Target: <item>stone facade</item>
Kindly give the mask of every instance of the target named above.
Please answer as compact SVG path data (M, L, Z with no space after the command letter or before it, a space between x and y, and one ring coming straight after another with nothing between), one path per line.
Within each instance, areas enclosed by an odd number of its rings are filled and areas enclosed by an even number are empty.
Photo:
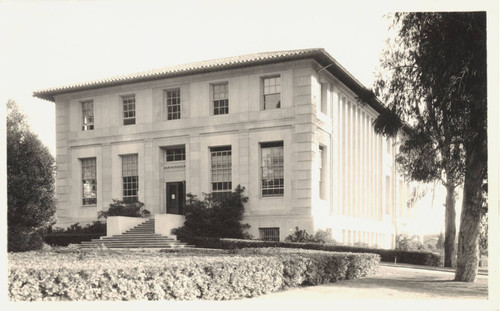
M286 53L260 61L249 61L234 68L219 64L210 69L138 79L124 78L115 83L94 82L87 85L35 92L35 96L54 101L56 105L57 173L57 226L65 226L76 222L85 223L96 219L97 212L106 208L115 199L122 199L124 194L124 155L135 155L137 160L136 175L138 179L138 197L153 214L164 214L177 195L187 192L198 195L212 191L214 150L220 147L230 148L230 181L233 188L239 184L245 187L249 200L245 207L245 221L251 225L250 232L256 238L265 234L267 230L283 239L297 227L311 233L318 229L331 229L335 239L346 244L361 242L382 247L393 247L398 223L411 221L414 212L405 206L410 188L396 172L394 161L395 144L374 132L372 123L381 108L358 102L357 92L345 84L358 83L323 50L315 50L310 54L290 59ZM282 146L282 187L272 196L263 195L264 148L267 142ZM95 201L82 202L85 193L82 159L94 159ZM277 77L281 89L274 92L280 102L279 108L264 109L264 101L267 79ZM214 114L214 85L225 85L228 114ZM124 100L131 95L135 101L135 124L124 124ZM93 128L84 130L82 104L87 101L93 102ZM172 146L184 148L184 160L167 161L167 151ZM180 103L180 118L169 116L168 105ZM324 59L332 59L335 69L330 68ZM169 102L172 97L178 102Z

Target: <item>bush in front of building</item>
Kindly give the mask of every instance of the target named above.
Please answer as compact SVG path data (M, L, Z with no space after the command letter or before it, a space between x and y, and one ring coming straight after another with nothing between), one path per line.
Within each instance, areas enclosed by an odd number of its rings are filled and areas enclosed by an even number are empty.
M203 237L187 237L183 240L190 244L194 244L198 247L210 248L229 249L254 248L269 247L292 248L297 248L328 251L335 252L370 253L381 255L381 262L393 262L419 265L438 266L443 266L443 257L435 253L423 251L409 251L389 249L381 249L350 246L309 243L277 242L275 241L248 240L236 239L223 239Z
M327 229L328 230L317 230L314 235L306 232L306 230L301 230L297 227L295 227L295 231L291 234L285 238L285 242L313 243L326 244L336 244L335 240L331 236L331 231Z
M171 254L154 252L85 252L76 257L74 253L37 252L21 254L9 254L8 285L8 296L11 301L92 300L192 300L197 299L222 300L248 298L292 287L320 284L372 275L376 271L379 259L377 255L369 254L349 254L293 249L260 249L241 250L239 254L225 254L209 256L175 256Z
M112 216L117 216L138 217L146 217L150 215L150 211L145 209L144 208L144 203L137 201L133 201L121 200L113 199L113 202L109 206L108 210L104 211L98 211L98 219L105 218Z
M250 238L246 231L250 226L247 224L242 224L244 209L244 203L248 202L248 197L242 195L245 189L239 185L231 193L219 193L203 194L203 199L199 199L195 195L187 194L188 198L184 209L185 213L185 222L183 226L172 230L172 233L182 240L186 237L193 236L202 236L220 238Z
M48 232L44 238L46 244L53 246L67 246L70 244L78 244L84 241L88 241L99 238L102 236L106 235L106 222L94 221L90 224L88 224L83 227L78 223L74 223L65 229L61 228L49 228Z

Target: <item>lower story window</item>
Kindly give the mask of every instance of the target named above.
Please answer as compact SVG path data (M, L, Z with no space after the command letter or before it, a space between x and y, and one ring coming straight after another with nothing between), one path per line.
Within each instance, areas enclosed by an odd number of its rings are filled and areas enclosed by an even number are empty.
M259 234L260 240L269 241L275 241L279 242L280 238L280 231L279 227L271 227L267 228L259 228Z
M284 163L283 142L261 143L261 177L262 175L261 183L262 197L284 196Z
M210 148L211 156L211 176L212 192L216 195L222 195L230 193L232 189L232 172L231 146L227 146L223 147L216 147Z
M138 170L138 154L132 155L126 155L122 156L122 170L123 192L123 201L132 202L137 202L138 200L139 181Z
M81 159L82 171L82 205L93 205L97 204L97 188L96 165L96 158L89 158L85 159Z

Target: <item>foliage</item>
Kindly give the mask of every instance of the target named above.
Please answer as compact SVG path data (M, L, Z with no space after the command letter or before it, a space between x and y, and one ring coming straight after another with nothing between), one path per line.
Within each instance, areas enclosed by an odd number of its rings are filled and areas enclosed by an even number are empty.
M292 287L300 285L316 285L339 281L339 280L360 278L375 275L380 261L380 256L375 254L357 254L311 250L299 249L277 248L272 248L245 248L236 251L236 254L241 254L273 256L277 256L282 259L284 266L283 272L284 282L286 287Z
M112 216L117 216L138 217L146 217L150 215L149 210L143 209L144 203L137 201L135 202L113 199L113 203L110 204L107 211L98 211L98 219L105 218Z
M381 262L398 262L418 265L443 266L443 258L438 254L425 251L409 251L386 249L368 248L351 246L310 243L277 242L271 241L252 240L232 239L225 239L201 237L186 237L184 241L202 248L209 248L233 250L245 248L269 248L267 247L319 250L335 252L370 253L381 255Z
M45 235L44 240L45 243L52 246L67 246L71 244L79 244L83 241L90 241L93 239L97 239L106 234L100 233L50 233Z
M70 234L73 233L73 234L80 233L101 233L106 234L106 222L96 221L91 222L93 223L87 224L83 227L77 222L77 223L72 224L66 228L54 228L50 227L47 233L51 234L52 233Z
M206 249L196 256L196 252L181 255L153 252L119 252L101 251L77 253L67 253L45 252L18 254L9 254L8 285L8 296L11 301L92 300L188 300L198 299L223 300L247 298L305 284L320 284L339 280L358 278L372 275L378 267L379 259L377 255L367 254L350 254L282 249L278 250L259 249L254 251L249 250L236 254L214 254L206 257Z
M231 238L243 238L248 237L245 230L249 228L249 224L240 224L243 218L244 208L244 203L248 202L248 197L242 196L245 188L238 185L234 191L225 195L207 194L203 194L203 200L198 199L195 195L189 194L186 196L188 197L185 208L185 222L183 226L172 230L172 233L176 235L181 239L186 236L224 237Z
M44 238L45 242L49 245L56 246L66 246L70 244L78 244L84 241L89 241L93 239L97 239L102 236L106 234L106 223L99 221L94 221L90 224L88 224L83 227L78 223L71 224L71 225L64 229L62 228L50 228Z
M420 241L418 236L414 235L410 236L406 234L398 234L396 238L396 249L401 250L411 251L414 250L423 250L425 249L424 244Z
M36 134L32 132L27 123L25 118L14 101L8 100L7 105L7 190L8 214L7 220L8 230L8 251L23 251L37 249L43 246L43 236L48 226L55 222L54 175L54 160L48 149L42 143Z
M317 230L314 235L306 233L306 230L300 230L296 227L294 232L285 238L285 242L295 242L306 243L335 244L335 240L331 236L331 230Z
M471 225L461 225L463 244L459 241L459 253L457 271L477 271L473 267L463 268L477 261L476 245L482 200L481 185L486 179L487 156L486 121L486 12L439 12L435 13L395 13L394 24L398 29L398 35L390 48L386 50L381 64L384 71L379 76L375 84L375 92L388 106L387 113L383 113L375 122L375 130L393 137L405 124L401 122L390 122L396 117L410 124L411 128L406 128L406 136L402 142L397 160L407 177L413 180L424 181L441 180L447 189L445 244L446 264L451 264L455 232L454 192L457 185L464 183L462 223Z

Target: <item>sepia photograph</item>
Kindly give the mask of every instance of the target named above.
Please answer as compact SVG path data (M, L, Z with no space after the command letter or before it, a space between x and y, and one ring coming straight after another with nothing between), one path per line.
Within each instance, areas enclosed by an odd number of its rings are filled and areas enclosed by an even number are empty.
M2 310L130 307L134 308L225 309L286 308L302 309L331 308L401 310L500 310L499 301L499 120L499 4L489 0L471 3L424 1L306 1L84 1L0 1L1 77L0 81L2 164L0 197L5 216L2 221Z

